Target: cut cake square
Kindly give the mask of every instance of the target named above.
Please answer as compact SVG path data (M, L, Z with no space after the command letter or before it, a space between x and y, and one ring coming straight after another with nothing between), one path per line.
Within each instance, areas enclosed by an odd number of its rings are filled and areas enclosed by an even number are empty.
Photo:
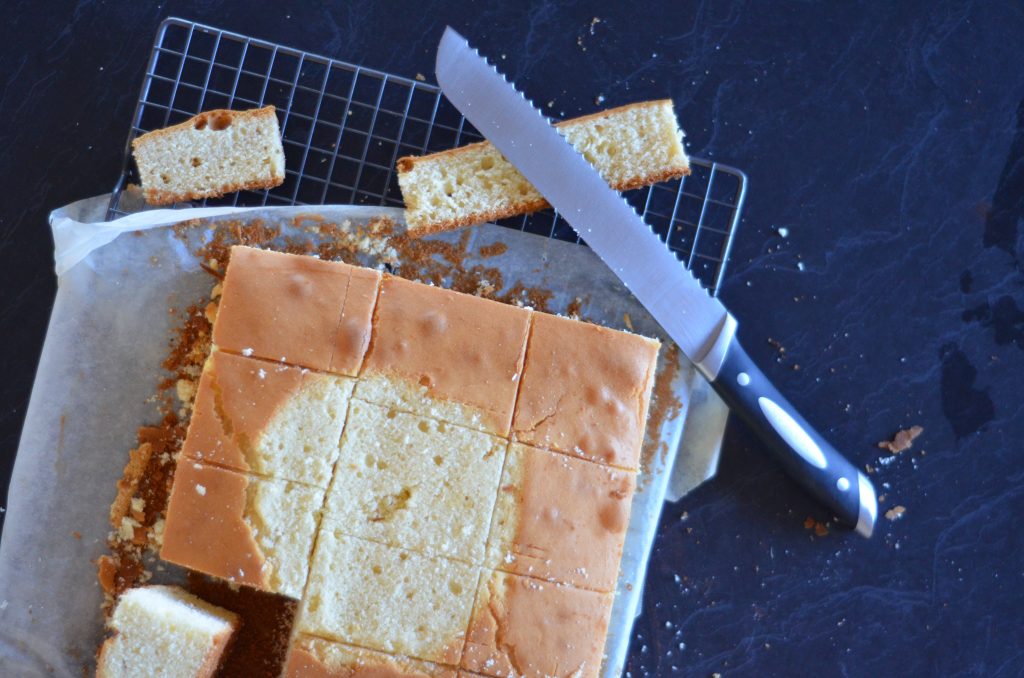
M443 664L457 665L460 660L480 569L451 559L436 558L348 536L330 524L324 524L320 531L298 626L300 632L367 648Z
M380 279L378 272L341 263L235 245L232 249L213 333L214 344L226 351L354 377L358 372L371 336L371 316Z
M152 676L158 678L206 678L215 675L222 654L238 626L237 615L208 603L174 586L145 586L127 590L119 598L108 625L114 634L102 644L97 659L96 678L135 678L139 676Z
M487 567L603 592L614 591L635 487L635 475L630 472L519 444L511 444L503 471L487 549Z
M355 394L362 399L414 412L502 436L507 435L521 372L530 316L527 310L497 302L413 282L392 276L384 276L374 315L373 337Z
M478 589L460 668L495 678L511 676L572 676L578 678L590 678L599 675L613 595L555 585L532 578L485 570Z
M605 464L633 470L638 468L650 395L654 383L659 341L549 314L536 314L531 329L519 396L516 404L512 430L515 440Z
M184 457L259 475L313 485L327 489L338 453L338 447L354 380L215 351L205 365L194 403L192 418L183 450Z
M310 555L323 501L324 490L290 482L261 478L194 462L183 457L178 463L167 511L160 556L165 560L207 574L263 590L296 598L301 598L309 567Z
M475 564L481 563L507 442L483 432L353 399L336 472L326 501L325 520L350 535L436 556L447 556Z
M399 656L382 653L311 636L299 635L294 639L289 655L283 678L456 678L457 672L452 668Z

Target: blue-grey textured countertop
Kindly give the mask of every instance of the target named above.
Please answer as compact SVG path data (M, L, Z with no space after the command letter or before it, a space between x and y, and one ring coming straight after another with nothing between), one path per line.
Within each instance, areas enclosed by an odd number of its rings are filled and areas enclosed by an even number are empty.
M4 350L0 358L0 479L5 480L13 458L54 291L47 212L55 206L110 190L116 180L128 126L154 32L161 18L176 15L399 74L431 74L435 45L446 22L482 46L527 93L566 117L640 99L672 96L693 154L743 167L750 177L750 195L722 295L740 321L740 337L785 394L859 465L871 465L886 510L904 506L902 519L881 519L875 538L867 542L838 528L765 457L758 442L739 424L731 424L718 477L664 513L628 667L630 675L793 675L815 670L821 675L1021 675L1024 671L1024 534L1015 523L1024 510L1022 382L1024 378L1024 9L1010 2L801 3L681 2L655 9L620 3L537 3L508 6L464 2L336 3L333 9L268 2L9 2L0 50L0 168L5 198L0 209L0 307ZM913 449L892 457L876 443L913 424L925 428ZM808 519L829 524L823 537L804 526Z

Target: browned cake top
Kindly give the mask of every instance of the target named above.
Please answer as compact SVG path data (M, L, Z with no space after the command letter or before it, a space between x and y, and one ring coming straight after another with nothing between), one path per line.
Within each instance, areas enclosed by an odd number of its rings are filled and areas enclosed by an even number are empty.
M250 481L246 476L182 459L177 468L168 510L161 557L172 562L187 564L188 568L259 588L266 586L262 573L264 558L245 519L246 491Z
M430 398L457 402L480 411L486 420L488 430L501 435L507 433L517 390L530 318L528 310L413 282L391 276L384 277L374 319L374 335L363 372L364 377L376 371L393 375L424 388Z
M554 585L531 578L495 572L482 580L461 664L462 668L497 678L508 676L596 675L601 663L604 640L613 598L612 594L598 593Z
M660 344L655 340L551 315L537 314L533 323L513 426L513 435L520 441L606 464L634 470L638 466L650 391L653 384L656 358Z
M214 344L230 352L351 376L357 373L370 338L370 322L379 276L375 271L307 257L237 246L232 251L213 336Z
M244 448L246 441L255 441L281 406L299 389L302 378L301 369L263 361L248 359L218 351L211 355L209 365L202 375L183 452L185 457L217 464L244 471L250 470Z

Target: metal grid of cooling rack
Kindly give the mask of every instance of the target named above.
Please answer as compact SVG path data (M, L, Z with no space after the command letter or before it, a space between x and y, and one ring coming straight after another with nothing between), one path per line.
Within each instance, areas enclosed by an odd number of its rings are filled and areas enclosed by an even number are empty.
M237 193L200 204L233 206L351 204L403 205L394 170L398 157L439 151L483 139L435 86L177 18L168 18L159 26L132 122L121 175L110 199L108 219L126 215L123 189L139 180L130 156L130 143L137 135L186 120L201 111L217 108L249 108L271 104L277 107L286 157L286 181L276 189ZM747 178L740 170L713 162L691 157L691 176L630 192L626 196L679 259L715 294L720 286L744 202ZM508 227L561 240L580 242L574 231L550 209L535 214L497 222Z

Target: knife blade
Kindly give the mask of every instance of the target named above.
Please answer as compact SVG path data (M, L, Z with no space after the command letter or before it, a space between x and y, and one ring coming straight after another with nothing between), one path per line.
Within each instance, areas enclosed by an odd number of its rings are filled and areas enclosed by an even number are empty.
M436 62L436 77L446 97L530 182L627 286L734 411L743 417L761 437L791 476L834 512L840 520L869 538L877 518L877 501L872 483L803 419L743 350L736 336L737 322L721 302L709 294L632 208L565 139L547 118L456 32L448 26L439 45Z

